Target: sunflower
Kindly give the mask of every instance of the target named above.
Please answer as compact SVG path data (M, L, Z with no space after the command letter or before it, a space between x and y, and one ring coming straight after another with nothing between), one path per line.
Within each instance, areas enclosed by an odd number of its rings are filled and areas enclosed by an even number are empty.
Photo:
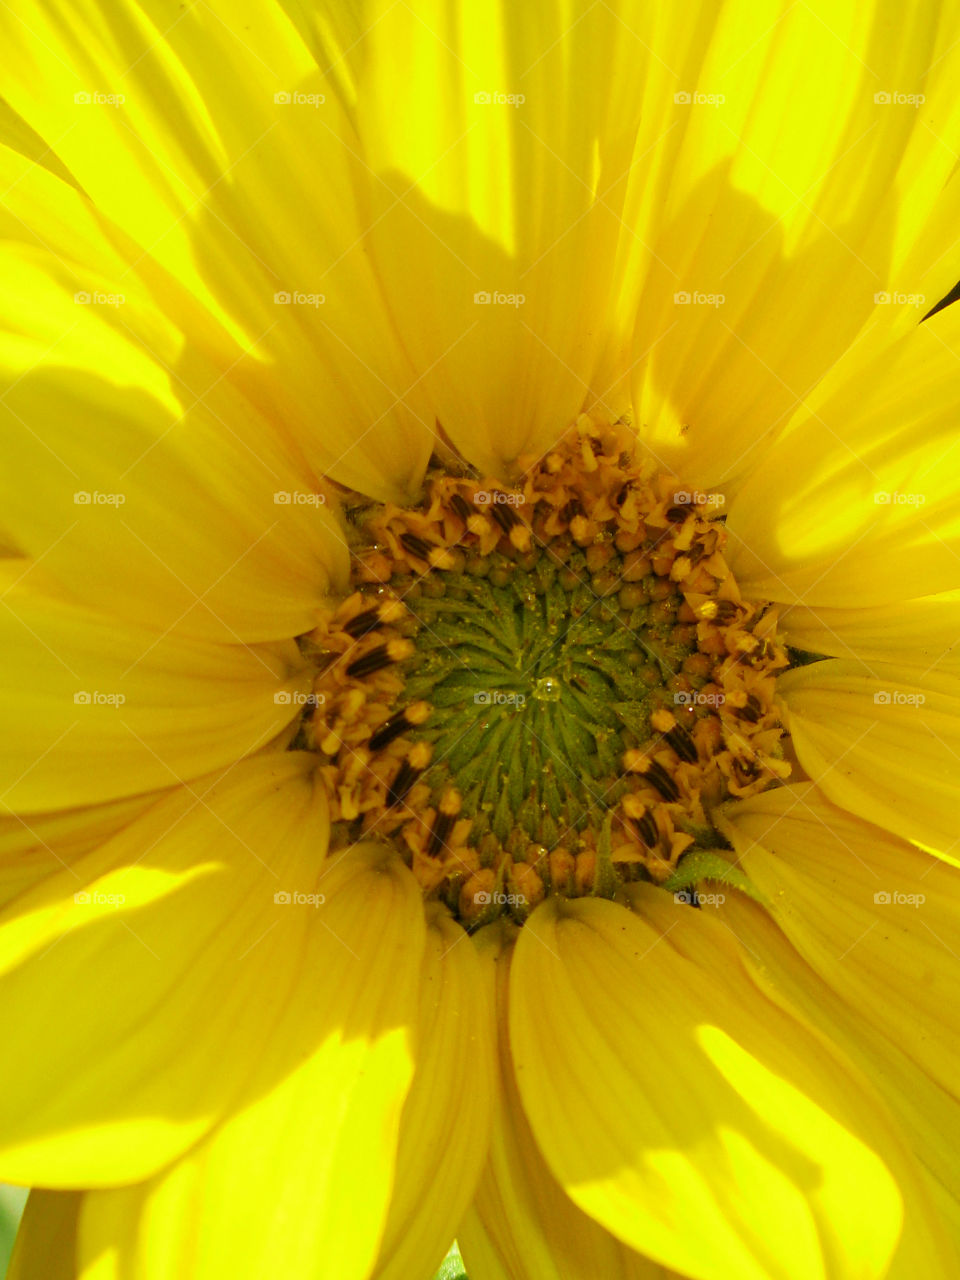
M262 1277L429 1278L456 1236L471 1279L950 1280L959 1273L957 1023L960 514L954 481L960 308L936 306L959 277L960 12L953 3L460 3L27 0L4 10L3 200L3 624L8 678L0 873L0 996L6 1045L0 1077L0 1178L32 1188L11 1269L14 1280L258 1280Z

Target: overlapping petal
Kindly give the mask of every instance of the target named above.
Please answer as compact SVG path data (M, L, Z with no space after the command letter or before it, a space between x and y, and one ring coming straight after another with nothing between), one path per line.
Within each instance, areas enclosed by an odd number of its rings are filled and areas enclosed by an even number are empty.
M133 273L146 281L166 315L198 349L214 357L219 374L243 392L276 434L302 453L311 468L380 497L402 498L414 492L433 443L433 423L425 409L414 372L382 305L364 238L368 225L353 196L356 141L331 89L278 5L248 1L190 7L173 15L159 0L111 4L34 1L0 16L0 30L8 55L4 94L25 125L44 142L92 202Z
M960 760L960 683L954 675L920 667L882 663L864 664L843 660L828 660L797 668L781 676L777 686L788 712L792 743L802 767L834 804L925 848L957 866L960 861L956 816L960 790L957 765Z
M710 921L677 909L671 898L652 888L637 893L638 915L603 901L550 902L523 928L511 974L511 1041L520 1095L534 1135L552 1171L578 1205L626 1243L689 1275L708 1280L731 1274L759 1278L882 1276L899 1240L903 1152L865 1087L808 1029L770 1004L747 982L727 933ZM935 1265L938 1242L910 1239Z
M262 1043L241 1108L172 1167L144 1185L88 1195L79 1218L79 1276L108 1280L257 1280L269 1274L366 1280L375 1263L394 1182L401 1114L411 1083L416 1052L413 1035L424 944L423 909L415 883L401 863L383 846L359 846L336 857L315 881L326 897L321 905L289 903L277 910L314 916L299 936L297 980Z
M30 591L25 580L8 590L0 606L0 632L8 666L5 681L7 727L2 746L3 810L26 814L93 804L175 785L248 756L279 734L298 712L297 696L305 696L310 676L292 639L275 645L219 644L160 634L142 626L119 624L96 611Z
M8 1042L29 1047L29 1053L5 1055L2 1069L0 1177L49 1186L106 1185L146 1176L186 1149L214 1124L245 1088L300 976L302 949L318 929L316 909L275 902L274 894L319 893L328 832L325 794L314 783L314 759L293 753L260 757L166 797L99 847L75 855L66 850L62 865L7 902L0 921L0 993ZM285 1069L274 1061L272 1083L279 1084Z

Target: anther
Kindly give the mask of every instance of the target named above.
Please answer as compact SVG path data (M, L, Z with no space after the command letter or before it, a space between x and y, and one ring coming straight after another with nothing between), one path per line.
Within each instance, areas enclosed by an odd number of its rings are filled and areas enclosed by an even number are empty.
M353 638L358 639L383 625L378 608L374 607L365 610L358 614L343 625L343 630Z
M371 675L393 664L410 657L416 649L409 640L395 639L377 646L355 660L346 667L346 674L352 678L360 679Z
M428 764L432 750L428 744L420 742L415 745L401 764L388 790L387 807L394 807L402 803L418 778Z
M672 506L667 509L665 514L668 521L673 524L682 524L686 519L695 509L693 504L678 504Z
M425 702L416 702L392 715L374 732L368 741L369 748L375 752L380 751L406 732L424 722L429 714L429 705Z
M746 705L740 709L740 717L751 723L757 723L763 714L763 708L758 698L753 694L749 694L746 701Z
M429 556L431 548L430 544L411 532L404 532L399 535L399 541L407 552L413 556L429 563Z
M437 810L426 849L427 855L436 856L444 849L462 806L462 800L460 794L455 790L450 790L443 795Z
M698 759L698 753L694 740L686 728L679 723L665 735L667 741L681 759L689 763L696 763Z
M657 761L647 760L645 769L641 769L643 775L667 802L676 802L679 798L679 790L673 779L663 766Z
M464 498L459 493L453 493L449 499L450 505L456 514L466 523L473 513L471 508Z
M499 500L506 496L501 494L497 491L493 494L494 502L490 509L490 513L503 532L509 535L512 528L521 521L512 508Z

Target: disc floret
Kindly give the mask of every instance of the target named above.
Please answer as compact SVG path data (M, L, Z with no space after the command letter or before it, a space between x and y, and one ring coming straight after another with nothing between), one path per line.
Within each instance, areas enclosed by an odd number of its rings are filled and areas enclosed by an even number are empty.
M395 837L427 894L442 898L469 925L506 910L519 919L548 893L615 895L622 882L643 878L667 882L689 850L723 845L710 820L711 809L729 797L750 795L787 775L775 698L775 673L788 664L773 609L743 601L723 555L725 534L719 506L635 458L625 429L590 427L530 466L514 488L437 467L428 474L421 503L411 508L359 503L353 507L355 591L326 613L301 647L318 664L314 702L295 743L320 752L337 838Z

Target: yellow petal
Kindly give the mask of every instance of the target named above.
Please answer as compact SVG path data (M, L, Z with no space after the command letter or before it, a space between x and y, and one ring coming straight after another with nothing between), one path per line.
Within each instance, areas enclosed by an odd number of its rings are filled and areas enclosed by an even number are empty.
M910 1047L898 1035L892 1043L856 1008L841 999L833 985L822 980L804 961L764 909L735 893L719 908L721 918L742 944L744 962L761 988L770 998L823 1034L852 1062L886 1103L893 1124L917 1158L919 1177L900 1177L900 1189L905 1198L905 1229L887 1276L905 1280L920 1274L953 1277L960 1267L956 1244L960 1239L960 1174L955 1156L960 1138L960 1108L955 1097L936 1084L910 1054ZM937 1262L924 1261L927 1239L937 1239Z
M10 68L4 95L27 124L57 155L108 223L136 273L148 281L162 310L182 328L192 351L216 352L219 375L240 389L313 469L381 497L414 491L433 443L433 428L413 370L382 307L365 237L369 222L355 204L353 170L362 165L349 122L302 41L277 5L240 0L189 7L175 16L157 0L121 0L106 10L95 0L27 0L18 10L0 13L0 29Z
M508 1041L508 991L511 944L497 925L476 936L486 985L497 1007L500 1104L493 1129L488 1162L475 1199L456 1235L471 1280L634 1280L659 1280L673 1273L628 1248L575 1206L550 1172L536 1144L519 1097Z
M0 1000L4 1008L8 1049L0 1069L0 1178L55 1186L106 1185L149 1175L202 1136L234 1103L245 1086L300 974L302 949L313 932L324 931L318 907L275 902L274 894L317 893L328 834L325 795L314 783L315 762L302 752L259 757L169 796L97 849L70 857L66 865L14 899L0 917Z
M693 7L681 25L667 8L664 25L693 28L699 37L668 52L644 124L657 143L650 153L639 152L624 219L640 232L626 270L642 277L633 347L635 420L658 458L694 483L707 486L735 480L754 465L759 444L778 431L814 385L877 314L896 326L913 325L954 282L956 221L960 206L960 184L943 189L954 168L960 124L956 95L958 10L954 3L909 9L847 0L794 4L789 0L736 0ZM876 300L883 292L911 303L880 306ZM779 485L792 473L778 469Z
M418 1068L402 1115L394 1192L374 1274L377 1280L408 1280L412 1276L432 1276L441 1263L474 1192L484 1162L493 1109L495 1082L495 1031L492 1010L475 951L461 928L444 913L431 914L420 984L421 996L416 1035Z
M631 164L647 66L659 55L644 38L645 11L625 1L585 7L572 4L514 6L507 0L481 5L452 5L443 0L427 0L412 10L389 0L366 0L355 25L336 19L311 23L322 66L347 66L336 74L341 96L353 103L364 163L358 200L368 219L367 239L389 308L442 426L462 452L481 468L503 475L520 453L547 448L579 413L607 338L617 280L615 261L620 235L630 233L622 221L623 177Z
M75 1257L77 1222L83 1196L77 1192L33 1190L28 1198L19 1227L14 1250L4 1280L77 1280Z
M174 785L242 758L269 741L298 714L298 700L309 688L309 675L293 642L255 646L218 644L161 635L146 628L123 625L83 608L35 594L21 583L4 595L0 623L8 670L14 673L13 687L7 698L7 730L3 738L4 809L26 813L91 804Z
M763 456L729 510L727 526L731 536L730 564L747 596L806 606L847 609L880 606L955 589L960 548L960 499L954 479L958 446L955 407L957 369L960 356L960 309L951 306L891 342L879 327L850 350L796 415L785 438Z
M877 661L929 667L955 673L960 656L960 591L954 591L863 608L840 608L796 606L788 607L781 616L781 633L790 645L809 652L845 658L857 658L866 663Z
M347 552L332 506L314 474L228 378L223 363L210 359L161 311L107 240L87 202L65 183L8 152L0 154L0 181L17 202L0 220L4 232L0 300L11 321L0 343L0 370L7 387L0 420L8 455L0 484L5 520L23 554L36 560L63 592L119 616L156 627L234 643L288 637L310 628L317 605L331 584L345 582Z
M80 1221L79 1248L82 1280L263 1280L267 1275L365 1280L373 1268L389 1205L402 1110L413 1072L413 1039L424 942L423 905L413 877L381 846L361 846L335 859L319 881L327 900L321 908L285 906L283 912L305 911L312 917L300 951L297 986L286 996L277 1026L264 1038L262 1056L248 1087L244 1107L177 1163L145 1185L94 1193L86 1198Z
M607 901L585 900L541 907L522 930L511 973L511 1042L520 1095L537 1142L553 1172L577 1204L626 1243L699 1280L725 1280L731 1273L752 1280L881 1277L897 1242L901 1220L901 1197L886 1164L889 1137L862 1086L803 1026L780 1012L748 983L729 935L718 923L677 906L661 891L648 887L635 895L641 917Z
M845 1000L896 1042L948 1091L956 1088L956 1062L960 1056L960 1028L955 997L960 985L960 957L952 947L960 933L960 872L826 802L812 784L782 787L731 807L725 816L742 865L771 902L773 916L801 955Z
M34 0L0 20L12 74L4 89L13 107L57 153L110 224L141 247L130 259L163 297L163 307L201 347L221 352L221 370L302 450L311 466L381 498L415 491L433 443L433 428L412 368L383 309L365 237L370 223L355 201L353 172L362 165L353 131L330 86L279 7L243 0L194 6L171 23L168 9L153 0L112 5L108 13L95 1Z
M813 785L781 787L734 806L726 813L731 837L746 871L771 902L773 916L804 959L852 1006L896 1042L946 1089L956 1089L956 1062L960 1055L960 1010L955 997L960 988L960 959L953 947L960 930L960 872L826 802Z
M863 664L838 660L819 662L792 670L778 680L778 690L787 708L793 744L802 767L834 804L923 847L954 864L960 863L957 832L958 766L960 759L960 684L954 676L927 669L896 664L872 663L865 674Z
M83 809L72 809L53 814L9 815L0 816L0 907L5 908L17 897L48 876L68 867L74 859L106 841L141 815L158 799L158 794L148 794Z

